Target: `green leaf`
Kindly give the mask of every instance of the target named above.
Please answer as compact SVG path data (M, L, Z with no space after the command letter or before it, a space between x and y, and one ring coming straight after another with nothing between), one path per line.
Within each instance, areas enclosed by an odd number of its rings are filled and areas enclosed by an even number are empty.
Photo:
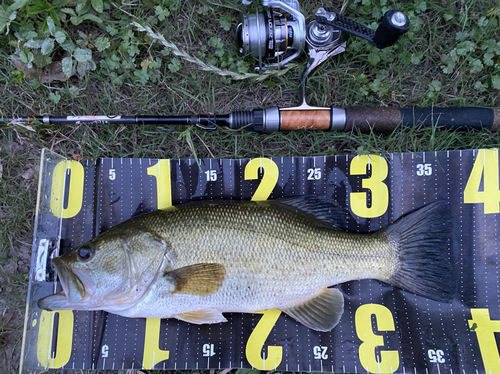
M46 20L46 22L50 35L54 36L55 32L56 25L55 25L54 21L51 16L48 16Z
M33 53L25 48L22 50L21 50L19 55L20 57L21 62L25 64L30 68L32 67L32 63L34 59L34 57Z
M93 7L96 12L101 13L103 12L103 0L91 0L92 7Z
M233 23L233 18L229 15L222 15L220 19L219 20L220 25L225 31L229 31L230 30Z
M102 23L103 21L97 16L93 14L88 13L88 14L83 15L80 17L84 20L89 20L93 21L97 23Z
M12 11L20 9L23 6L30 1L28 0L16 0L13 4L8 7L8 10Z
M421 54L415 54L411 57L410 61L412 64L417 65L421 62L423 55Z
M459 31L461 32L457 32L455 38L458 41L463 41L469 37L469 32L467 31Z
M84 77L89 70L94 70L96 69L96 65L94 61L90 60L89 61L79 62L78 61L77 68L77 73L80 77Z
M108 68L110 70L115 70L119 68L121 60L120 59L117 55L113 53L110 58L106 58L103 62L100 63L102 64ZM104 61L104 65L103 63Z
M450 11L448 11L444 13L443 17L445 21L449 21L454 18L454 13Z
M16 19L17 15L17 11L12 11L12 12L4 10L0 5L0 32L1 34L5 28L7 35L9 32L9 27L11 22Z
M494 65L494 61L493 60L494 54L490 53L485 53L483 57L484 64L487 66L492 66Z
M50 3L49 5L46 1L34 0L36 1L31 1L30 4L27 9L26 13L28 16L35 15L47 11L51 9Z
M209 39L208 44L209 46L214 47L218 49L224 48L223 47L223 43L221 39L222 38L215 37L211 37L213 38Z
M90 61L92 58L92 53L90 49L84 49L78 48L74 50L73 56L77 62L81 62Z
M471 67L471 73L476 73L480 72L483 68L484 66L480 59L473 59L469 64Z
M159 20L162 21L170 15L170 11L166 8L164 9L162 6L158 5L155 9L155 13L158 17Z
M55 39L58 44L62 44L66 39L66 33L60 30L57 30L54 35Z
M94 44L94 45L99 52L102 52L107 49L111 45L109 39L106 37L101 36L97 38Z
M62 96L57 93L51 93L53 92L49 93L49 98L53 103L57 105L59 102L61 98L61 97Z
M66 90L69 96L73 99L75 99L78 95L80 90L75 86L71 86Z
M441 82L436 80L433 80L428 86L431 91L435 91L437 92L441 91Z
M76 26L77 25L81 24L83 22L83 18L79 16L71 16L71 18L70 19L72 24Z
M75 49L75 46L71 39L67 38L64 42L58 44L65 50L71 53L73 53Z
M136 55L140 53L140 51L138 47L134 44L130 44L128 49L127 52L128 53L130 57L134 57Z
M417 7L421 12L422 10L422 12L427 10L427 3L424 1L420 2L417 6Z
M138 82L139 84L144 85L148 82L149 78L150 77L148 72L145 70L137 70L135 71L134 72L134 81Z
M380 56L376 53L370 53L368 56L368 61L371 66L373 66L377 65L380 61Z
M78 0L78 2L75 8L76 13L79 15L83 15L87 13L91 8L91 4L90 1L84 0Z
M488 87L488 84L485 84L480 81L476 81L473 87L480 92L485 92Z
M72 16L76 16L76 15L75 11L71 8L63 8L60 10L64 13L68 14Z
M117 29L114 27L110 25L107 25L106 27L106 31L112 36L116 36L114 35L118 34L118 29Z
M167 65L168 69L173 73L180 71L182 66L180 60L177 58L172 58L171 61L171 63Z
M495 89L500 90L500 76L498 75L494 75L491 77L492 87Z
M482 43L481 48L483 50L484 50L489 53L493 53L498 54L500 55L500 41L498 42L494 39L490 39Z
M460 56L464 56L468 54L470 52L474 50L474 44L470 41L463 41L465 42L458 43L456 47L455 48L456 54Z
M48 38L44 40L41 47L41 51L43 55L48 55L53 51L54 47L54 39L52 38Z
M72 74L73 65L73 61L71 57L66 57L62 59L62 70L66 77L70 78Z

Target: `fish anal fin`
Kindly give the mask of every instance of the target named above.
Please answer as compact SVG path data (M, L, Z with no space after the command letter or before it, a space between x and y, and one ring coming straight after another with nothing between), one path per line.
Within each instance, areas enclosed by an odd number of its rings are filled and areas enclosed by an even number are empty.
M208 310L203 310L183 313L175 315L175 318L189 323L198 324L211 324L218 323L227 322L227 319L223 316L221 312L217 310L210 309Z
M168 278L173 283L174 287L173 293L187 294L201 296L208 296L217 292L222 286L226 273L225 268L223 265L215 263L204 263L200 264L195 264L176 269L165 273L164 276Z
M299 305L284 310L282 311L307 327L314 330L324 332L331 331L339 322L344 310L344 298L342 294L339 290L332 288L324 288L317 296Z

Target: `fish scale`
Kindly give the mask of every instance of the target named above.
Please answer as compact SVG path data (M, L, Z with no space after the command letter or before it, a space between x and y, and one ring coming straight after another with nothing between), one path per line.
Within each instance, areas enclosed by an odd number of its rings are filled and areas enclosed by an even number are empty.
M174 257L176 267L182 267L197 263L220 263L226 268L226 277L220 291L211 296L175 295L173 300L165 299L156 308L159 314L177 315L187 303L197 310L209 305L228 312L251 311L299 304L317 294L322 288L354 279L367 278L376 278L387 281L390 274L390 256L381 244L387 246L387 240L376 239L377 234L364 236L344 233L316 226L313 221L278 209L252 204L243 209L235 209L231 204L214 206L208 213L198 207L182 209L175 215L159 212L143 222L144 226L153 230L168 242ZM170 230L157 230L158 227L168 227ZM242 303L248 305L242 309Z

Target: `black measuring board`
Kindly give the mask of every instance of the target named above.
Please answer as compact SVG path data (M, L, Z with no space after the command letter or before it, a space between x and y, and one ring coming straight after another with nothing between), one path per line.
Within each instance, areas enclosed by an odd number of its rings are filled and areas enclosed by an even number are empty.
M233 313L225 315L229 322L212 325L194 325L174 319L140 319L126 318L100 311L42 311L36 307L36 300L60 289L39 251L57 225L45 228L44 235L35 234L34 267L30 278L31 286L24 364L27 370L41 370L46 368L103 369L187 369L252 368L264 370L363 373L499 373L500 311L499 233L500 211L499 152L493 149L355 156L351 155L283 158L177 160L139 159L106 159L75 161L54 160L45 169L44 184L49 192L41 194L43 212L37 212L41 216L60 218L61 226L53 235L61 239L60 254L65 253L134 215L193 201L210 199L261 200L309 195L328 196L349 209L348 231L364 233L378 231L408 213L437 200L446 201L453 211L453 235L447 250L454 268L458 286L454 301L441 303L418 296L375 280L354 281L338 285L345 298L345 311L338 326L328 333L315 332L275 309L252 314ZM63 190L64 198L54 199Z

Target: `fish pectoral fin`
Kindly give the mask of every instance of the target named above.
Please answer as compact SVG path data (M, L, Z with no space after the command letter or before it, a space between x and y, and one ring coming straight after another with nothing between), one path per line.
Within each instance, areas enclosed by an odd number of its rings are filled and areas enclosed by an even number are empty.
M190 295L207 296L216 293L221 287L225 278L226 273L225 268L223 265L215 263L203 263L187 266L164 273L164 276L168 278L173 283L174 287L173 293L190 294Z
M332 330L338 323L343 313L344 307L344 298L341 292L336 289L330 288L324 288L317 296L297 306L282 311L307 327L317 331L327 332Z
M217 310L210 309L208 310L203 310L183 313L175 315L175 318L189 323L198 324L209 324L227 322L227 319L223 316L221 312Z

